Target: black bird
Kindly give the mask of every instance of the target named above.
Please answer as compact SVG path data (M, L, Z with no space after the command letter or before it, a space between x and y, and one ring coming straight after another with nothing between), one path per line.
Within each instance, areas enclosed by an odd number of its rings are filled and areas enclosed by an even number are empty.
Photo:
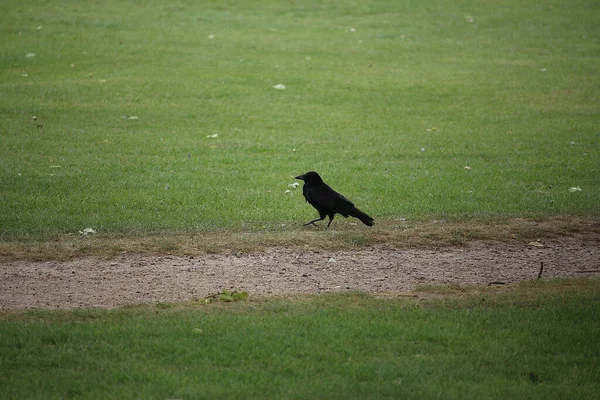
M345 217L352 216L358 218L366 225L373 226L374 222L373 218L356 208L353 203L340 194L335 191L326 184L323 181L317 172L312 171L296 177L296 179L304 180L303 190L303 194L307 202L313 206L319 213L320 217L309 222L303 225L314 224L314 222L323 220L327 215L329 218L328 229L336 213Z

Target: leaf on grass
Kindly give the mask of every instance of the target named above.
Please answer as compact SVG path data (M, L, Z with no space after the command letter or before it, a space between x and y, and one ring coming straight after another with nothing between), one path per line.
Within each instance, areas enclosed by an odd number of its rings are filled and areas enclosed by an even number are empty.
M570 193L571 192L578 192L583 190L578 186L576 187L572 187L568 189Z
M221 301L226 302L230 302L234 300L232 296L222 293L219 298L220 300Z
M249 296L249 294L245 291L241 292L235 292L230 296L235 300L247 300Z
M211 294L201 299L196 300L201 303L208 304L214 301L230 302L234 301L243 300L247 300L249 295L246 291L242 292L232 291L227 289L223 289L220 293Z
M469 166L465 166L464 169L466 170L470 170L473 168Z
M278 90L282 90L286 89L286 86L282 84L278 84L273 87L273 88Z
M28 53L24 56L27 58L32 58L36 56L36 54L34 53Z
M289 183L288 187L291 187L295 189L296 188L300 185L299 184L298 182L295 182L290 184Z
M89 227L81 231L81 229L79 232L80 234L85 235L91 234L95 234L96 232L93 228Z
M218 137L218 134L215 134L211 135L207 135L207 138L214 138Z

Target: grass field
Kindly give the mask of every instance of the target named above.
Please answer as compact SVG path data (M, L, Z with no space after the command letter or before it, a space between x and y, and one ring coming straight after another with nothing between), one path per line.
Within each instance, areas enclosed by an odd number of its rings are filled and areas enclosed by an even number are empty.
M469 240L528 239L600 229L600 4L596 1L523 0L339 1L98 1L4 0L0 10L0 257L57 260L82 255L111 256L125 251L190 254L296 243L319 247L381 243L397 246L461 244ZM426 301L372 297L365 294L332 294L302 298L260 299L224 304L162 304L107 310L0 312L0 398L160 398L415 398L593 398L600 391L599 280L527 283L501 293L460 288L421 288ZM376 220L374 230L337 218L327 235L319 228L299 228L316 214L304 201L292 177L312 169ZM455 225L433 224L433 220L451 220ZM97 235L79 235L86 228L93 228Z
M45 240L91 228L103 234L148 235L155 232L293 230L316 214L303 200L299 189L288 188L297 174L313 169L377 220L486 219L511 216L600 215L599 149L600 81L600 5L594 1L478 1L294 2L151 2L115 1L95 2L6 1L0 5L0 116L0 240ZM343 230L348 222L336 221L334 228Z
M423 289L420 296L446 296L439 300L376 298L358 293L205 305L194 304L143 306L111 310L83 310L64 312L39 311L10 313L0 316L0 367L0 398L150 398L154 399L236 397L270 399L340 398L477 399L489 398L574 399L594 398L600 389L599 346L600 283L597 279L525 283L509 291L456 289Z

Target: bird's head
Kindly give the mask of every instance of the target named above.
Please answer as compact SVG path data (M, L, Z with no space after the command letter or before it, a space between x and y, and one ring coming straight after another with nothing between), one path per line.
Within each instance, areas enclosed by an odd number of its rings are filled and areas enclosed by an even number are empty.
M295 179L299 179L304 181L307 183L316 184L321 183L323 182L321 178L317 172L311 171L301 175L295 177Z

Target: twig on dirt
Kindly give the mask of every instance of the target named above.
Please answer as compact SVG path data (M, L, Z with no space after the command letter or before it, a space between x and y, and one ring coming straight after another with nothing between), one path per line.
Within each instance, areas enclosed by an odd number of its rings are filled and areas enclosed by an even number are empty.
M493 281L488 283L488 286L497 285L503 285L507 284L505 282L497 281Z
M573 272L580 273L600 273L600 270L578 270L576 271Z
M543 270L544 262L543 264L543 260L540 264L540 269L538 274L537 279L541 279Z

